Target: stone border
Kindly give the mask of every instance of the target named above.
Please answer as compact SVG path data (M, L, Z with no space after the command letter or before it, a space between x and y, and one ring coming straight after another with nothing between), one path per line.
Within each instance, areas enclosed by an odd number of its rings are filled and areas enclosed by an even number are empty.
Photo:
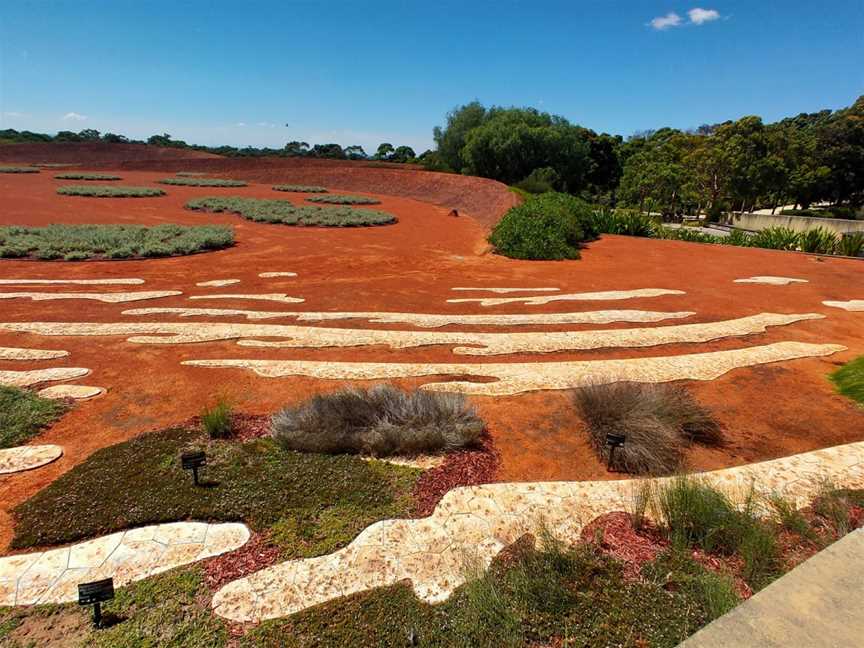
M201 287L221 287L235 284L240 283L240 279L224 279L220 280L216 279L218 280L213 280L201 282L196 283L195 285Z
M65 279L60 280L52 279L0 279L0 285L67 285L71 284L78 285L138 285L146 283L143 279L137 278L128 278L126 279L91 279L87 280Z
M735 279L732 283L747 284L762 284L779 286L788 285L794 283L809 283L809 281L804 279L773 276L752 276L752 277L741 279Z
M63 450L60 445L31 445L0 449L0 474L9 474L34 469L50 463L62 456Z
M273 272L265 272L257 274L261 278L267 278L290 277L294 277L299 276L294 272L287 272L275 271Z
M260 300L273 301L283 303L303 303L306 299L291 297L284 293L271 293L269 294L225 294L203 295L190 296L189 300L204 299L227 299L250 300Z
M852 312L864 312L864 299L859 300L841 301L822 301L823 305L835 308L846 310Z
M608 291L550 295L509 297L501 298L469 298L451 299L445 300L449 303L478 303L484 307L515 303L521 303L525 305L541 305L556 301L596 301L619 300L656 297L671 295L680 295L687 294L683 291L675 290L648 288L650 289L641 289L618 291Z
M108 303L122 303L182 295L181 291L140 291L138 292L96 293L78 293L74 292L62 293L18 292L0 293L0 299L30 298L34 301L42 301L72 299L93 300Z
M486 567L498 552L527 532L537 532L541 525L565 541L574 541L585 524L608 512L632 509L640 484L663 485L671 478L643 480L577 482L501 483L459 488L449 491L428 518L387 520L373 524L360 533L349 546L325 556L283 562L227 584L215 594L212 604L215 613L232 621L249 622L282 617L333 599L410 579L416 596L430 604L446 600L465 579L465 564L468 557ZM818 494L827 478L839 487L864 488L864 441L744 466L705 473L700 477L740 499L753 487L759 495L778 493L802 507Z
M485 287L452 287L451 291L483 291L503 294L517 292L559 292L561 288L547 287L523 288L507 288L493 287L489 288Z
M37 395L44 398L59 399L87 400L104 394L107 391L101 387L81 385L64 384L51 386L40 390Z
M70 355L68 351L60 350L49 350L33 349L13 347L0 347L0 360L27 360L31 361L57 359L57 358L66 357Z
M176 522L149 526L119 532L70 546L45 551L0 557L0 606L27 605L70 602L77 600L77 584L112 577L117 587L184 565L237 549L248 541L251 534L245 525L237 523Z
M85 376L92 372L87 368L64 367L62 368L53 368L23 371L5 370L0 370L0 384L9 385L16 387L27 387L44 382L64 381Z

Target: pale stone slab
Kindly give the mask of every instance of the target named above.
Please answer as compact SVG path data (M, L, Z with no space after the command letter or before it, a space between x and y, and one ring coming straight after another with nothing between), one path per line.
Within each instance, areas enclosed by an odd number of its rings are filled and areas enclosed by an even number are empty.
M63 279L7 279L0 279L0 285L81 285L138 285L146 283L143 279L135 278L113 279L93 279L85 280Z
M68 399L83 400L93 398L106 392L104 388L93 386L65 384L66 385L56 385L45 388L39 391L38 395L45 398L58 399Z
M68 356L70 352L62 350L48 350L32 349L12 347L0 347L0 360L44 360L55 359Z
M452 287L451 291L483 291L503 294L517 292L556 292L560 291L560 288L548 287L524 288L478 287Z
M752 277L734 280L734 283L747 283L773 285L779 286L794 283L808 283L808 281L803 279L774 276L752 276Z
M77 378L88 375L91 370L87 368L54 368L24 371L0 370L0 384L10 385L16 387L26 387L44 382L62 381Z
M63 448L57 445L29 445L4 449L0 449L0 474L8 474L33 469L51 463L63 455Z
M258 300L273 301L283 303L302 303L306 299L291 297L284 293L271 293L269 294L233 294L201 295L191 296L188 298L192 300L199 299L231 299Z
M860 300L840 301L823 301L822 303L827 306L842 309L853 312L860 312L864 311L864 299Z
M64 603L77 600L77 584L113 576L116 587L187 564L237 549L248 541L251 534L245 525L237 523L178 522L119 532L66 547L40 552L0 557L0 606Z
M265 278L291 277L299 276L294 272L262 272L264 273L259 273L258 277Z
M122 303L160 298L181 295L181 291L140 291L138 292L96 293L77 293L73 292L61 293L19 292L0 293L0 299L8 299L27 298L36 301L61 300L76 299L98 301L108 303Z
M494 306L513 303L521 303L527 305L541 305L556 301L608 301L666 296L667 295L684 295L685 291L675 290L648 288L650 289L640 289L620 291L608 291L547 295L492 298L471 298L447 299L447 303L478 303L482 306Z
M364 456L360 458L366 461L379 461L393 465L414 468L422 470L427 470L438 467L444 463L446 457L439 455L420 455L415 457L400 457L396 456L388 457L370 457Z
M242 359L216 359L183 361L184 365L214 368L239 368L251 370L263 377L306 376L322 379L353 380L385 379L424 376L472 376L498 378L497 382L454 381L426 383L421 388L430 390L492 396L509 395L538 390L564 390L586 385L626 381L656 383L680 380L713 380L733 369L809 357L825 356L847 349L843 345L823 345L794 342L779 342L772 344L742 349L686 355L617 360L527 363L442 364L291 361Z
M793 314L762 313L757 315L726 321L647 328L585 331L492 333L457 332L397 331L362 329L352 329L256 324L210 323L191 324L179 323L0 323L0 329L49 335L122 335L138 333L126 339L132 343L177 344L238 339L241 346L262 347L316 348L386 345L394 349L439 345L453 346L453 353L460 355L496 355L520 353L539 353L606 348L636 348L678 343L700 343L727 337L747 335L764 332L768 326L784 326L800 321L825 318L817 313ZM262 341L254 338L284 338L278 341Z
M583 526L600 515L614 511L630 510L643 480L584 482L499 483L453 489L445 495L430 517L410 520L386 520L375 523L359 534L349 546L325 556L287 561L229 583L216 593L212 603L215 613L236 622L254 622L281 617L342 596L409 579L417 596L429 603L443 602L465 580L464 559L470 555L486 567L500 550L527 532L537 532L542 524L565 542L575 542ZM827 480L839 487L864 488L864 441L764 462L701 474L704 480L729 492L736 500L745 497L752 484L758 496L780 493L801 507L818 494ZM668 482L670 477L645 480L659 486Z
M638 310L610 310L561 313L475 315L384 312L320 312L264 311L236 309L151 307L125 310L121 314L132 315L170 314L182 317L244 317L248 320L294 318L298 321L327 321L359 319L375 323L397 324L402 323L422 328L436 328L454 324L476 326L507 326L581 324L604 324L620 322L656 322L665 320L686 318L696 314L691 311L665 312Z
M202 282L196 283L196 286L205 287L220 287L240 283L240 279L223 279L221 280L213 280Z

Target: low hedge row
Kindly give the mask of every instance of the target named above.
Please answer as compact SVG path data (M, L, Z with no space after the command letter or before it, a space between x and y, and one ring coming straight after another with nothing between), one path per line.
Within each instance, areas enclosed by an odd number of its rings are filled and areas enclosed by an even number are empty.
M251 221L300 226L350 227L393 224L398 220L390 213L363 209L353 209L349 207L332 208L312 206L298 206L286 200L267 200L238 197L208 197L191 200L186 205L186 209L214 212L233 212Z

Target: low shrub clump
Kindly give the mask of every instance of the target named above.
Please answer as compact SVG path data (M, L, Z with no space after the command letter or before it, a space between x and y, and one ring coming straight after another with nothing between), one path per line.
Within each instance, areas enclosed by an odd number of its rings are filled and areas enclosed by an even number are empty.
M248 186L246 182L236 180L212 178L205 178L187 175L173 178L167 178L157 181L163 184L182 186L222 187L243 187Z
M249 220L260 222L299 226L347 227L382 225L391 224L397 221L396 217L389 213L364 209L353 209L349 207L334 208L311 206L298 206L286 200L267 200L239 197L207 197L191 200L186 205L186 209L214 212L233 212Z
M798 249L799 243L799 233L786 227L771 227L756 233L751 239L753 247L782 250L794 250Z
M864 406L864 355L849 362L833 373L830 378L837 388L838 392L854 400Z
M647 214L637 211L620 209L616 210L606 209L598 209L594 215L595 226L600 233L648 237L660 236L662 233L654 218Z
M123 179L120 176L94 173L66 173L64 174L56 175L54 179L65 180L101 181L115 181Z
M290 185L277 185L272 187L275 191L287 192L310 193L328 193L328 189L324 187L318 186Z
M836 253L840 255L854 257L861 256L864 251L864 232L856 232L854 233L845 233L837 242Z
M722 443L722 430L709 411L698 403L685 388L676 385L617 382L618 383L589 385L573 391L573 400L578 413L588 426L591 444L600 459L608 463L610 450L607 444L607 433L625 437L624 445L615 450L614 468L637 474L662 475L674 473L681 468L685 449L692 443L715 446Z
M138 257L162 257L184 255L210 250L223 249L234 244L233 229L225 226L192 226L170 225L145 226L137 225L49 225L44 227L24 227L16 226L0 227L0 258L34 258L44 260L61 259L71 261L94 259L120 259Z
M283 409L272 419L272 437L286 450L331 454L344 453L376 456L407 455L447 451L475 444L484 430L483 422L463 395L426 391L405 392L388 385L380 385L369 389L348 389L325 395L318 395L298 406Z
M316 196L305 199L311 202L332 204L351 205L366 204L364 205L380 204L380 200L371 197L350 195L332 194L326 194L328 195Z
M206 409L202 411L201 418L202 427L211 439L222 439L229 438L232 433L232 409L227 399L219 398L214 406Z
M123 186L97 185L66 185L58 188L57 193L63 195L91 197L125 198L128 197L153 197L166 195L164 191L160 189L147 187Z
M261 438L249 441L213 440L199 430L174 429L146 434L122 443L99 450L16 508L14 548L70 543L142 525L182 520L243 521L255 531L270 533L285 557L304 557L332 551L347 543L366 526L382 519L407 516L410 510L410 492L420 471L344 455L336 456L283 452L271 439ZM206 487L195 487L190 476L180 465L180 453L193 449L205 450L208 462L199 475Z
M31 392L8 386L0 385L0 448L8 448L22 445L38 433L42 429L57 420L65 411L64 405L56 400L42 398Z
M564 194L550 192L530 197L522 204L510 209L494 227L489 239L496 252L510 258L544 260L578 259L580 255L579 248L584 242L596 239L597 231L590 206L577 198Z
M5 166L0 166L0 173L18 174L31 173L39 173L40 169L36 167L27 167Z

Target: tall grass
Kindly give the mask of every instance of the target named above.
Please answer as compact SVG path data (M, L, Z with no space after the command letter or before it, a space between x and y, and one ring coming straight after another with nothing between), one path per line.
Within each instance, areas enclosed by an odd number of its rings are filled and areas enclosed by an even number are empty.
M861 356L847 363L830 375L830 379L834 384L838 392L854 400L864 406L864 356Z
M232 409L228 400L221 396L212 407L204 409L201 414L201 421L203 429L211 439L224 439L230 437L233 431L232 424Z

